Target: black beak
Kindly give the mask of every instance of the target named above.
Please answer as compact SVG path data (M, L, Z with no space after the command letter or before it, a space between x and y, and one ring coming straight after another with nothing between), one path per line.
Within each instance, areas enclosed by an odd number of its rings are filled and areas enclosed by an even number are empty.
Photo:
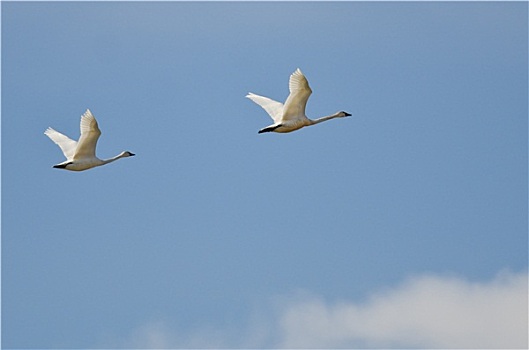
M135 154L130 152L129 151L130 155L131 156L135 156Z
M345 116L351 116L353 115L346 112L344 112L345 114Z

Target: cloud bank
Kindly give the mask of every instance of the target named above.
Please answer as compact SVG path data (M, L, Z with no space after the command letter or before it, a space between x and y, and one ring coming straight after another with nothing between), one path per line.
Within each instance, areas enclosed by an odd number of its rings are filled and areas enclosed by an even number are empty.
M279 321L282 334L281 348L464 348L468 349L475 348L528 349L528 273L513 274L502 273L493 280L485 283L473 283L461 279L448 277L425 276L413 278L399 286L371 296L365 303L343 302L328 303L317 297L294 303L286 308Z
M290 297L281 302L276 314L270 315L258 315L254 319L261 320L235 334L231 331L204 329L186 335L169 329L160 323L148 325L136 331L126 343L127 348L317 348L405 348L528 349L528 272L514 274L505 272L486 282L472 282L459 278L440 276L420 276L409 279L399 285L374 293L363 301L327 301L317 296Z

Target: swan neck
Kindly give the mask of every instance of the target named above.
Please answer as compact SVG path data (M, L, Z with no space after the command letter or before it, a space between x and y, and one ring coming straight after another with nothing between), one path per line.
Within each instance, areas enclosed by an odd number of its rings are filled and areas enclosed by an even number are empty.
M103 164L107 164L119 159L123 157L124 157L124 153L122 153L114 157L104 160L102 160Z
M320 123L334 118L338 117L339 113L335 113L335 114L318 118L310 121L312 125Z

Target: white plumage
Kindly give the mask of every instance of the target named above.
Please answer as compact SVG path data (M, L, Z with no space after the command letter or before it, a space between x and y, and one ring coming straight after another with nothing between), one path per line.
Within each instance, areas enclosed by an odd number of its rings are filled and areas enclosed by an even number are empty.
M305 113L305 108L308 100L312 92L307 80L299 68L295 72L291 74L289 81L289 87L290 93L284 104L273 100L269 98L250 93L246 97L262 107L273 119L275 123L258 131L259 133L272 132L286 133L297 130L305 126L313 125L330 119L350 116L351 114L341 111L329 116L322 117L314 120L309 119Z
M80 125L80 136L79 141L75 141L64 135L50 127L43 133L47 136L60 147L67 160L52 167L75 171L80 171L107 164L121 158L126 157L134 156L133 153L126 151L110 159L102 160L95 156L96 145L101 133L96 120L88 108L81 118Z

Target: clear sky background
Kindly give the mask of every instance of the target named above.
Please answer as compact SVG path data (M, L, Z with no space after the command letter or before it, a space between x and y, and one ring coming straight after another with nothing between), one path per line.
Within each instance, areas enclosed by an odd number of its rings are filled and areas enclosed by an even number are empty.
M527 348L527 217L528 15L526 2L369 2L310 3L52 2L26 3L2 2L2 346L8 348L316 347L320 348L391 347ZM244 97L249 91L282 101L288 96L288 76L299 66L313 89L306 111L312 119L344 109L354 117L334 120L288 134L256 134L272 121L260 107ZM49 126L77 140L80 116L89 107L103 130L96 154L105 159L127 149L137 156L79 173L51 168L64 160L61 150L42 133Z

